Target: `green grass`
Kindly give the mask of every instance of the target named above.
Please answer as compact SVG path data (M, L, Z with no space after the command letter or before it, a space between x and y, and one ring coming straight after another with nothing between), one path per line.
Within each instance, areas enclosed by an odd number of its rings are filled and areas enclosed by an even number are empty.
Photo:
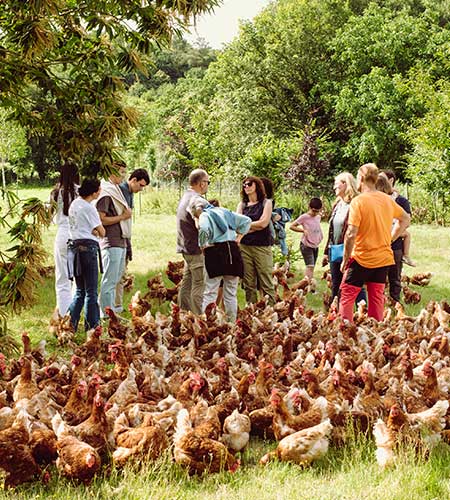
M443 444L434 451L428 461L421 461L407 453L393 470L381 471L375 462L373 442L368 439L361 438L339 449L331 448L326 457L308 469L284 463L272 463L265 467L258 465L258 459L275 445L254 439L242 458L242 467L234 474L218 474L193 479L167 458L156 464L145 464L138 470L127 469L99 477L89 486L73 485L53 470L50 484L46 486L37 483L24 486L13 492L0 492L0 498L77 500L114 498L125 499L240 499L251 500L280 499L417 500L450 498L450 480L448 474L448 464L450 460L450 448ZM174 215L162 213L160 208L177 207L178 193L174 191L165 193L143 193L141 211L137 210L133 228L134 257L129 269L136 276L135 289L146 290L146 280L155 273L164 271L167 261L180 258L175 253L176 228ZM435 273L429 287L417 288L422 294L422 304L407 307L407 312L415 314L431 299L437 300L450 298L450 271L449 264L450 234L446 228L423 225L411 227L413 245L411 255L418 264L416 269L405 267L406 274L429 271ZM47 278L37 286L36 306L8 319L9 328L18 339L23 330L29 331L33 344L44 338L48 340L48 351L62 351L48 332L48 320L55 305L53 278ZM55 227L51 227L44 235L50 265ZM317 310L322 307L321 293L308 297L308 304ZM26 194L48 199L48 189L27 190ZM325 283L319 279L322 272L319 263L316 272L320 291L324 291ZM290 232L288 238L296 248L299 242L298 236ZM0 248L6 248L7 240L3 231L0 235ZM296 268L299 273L303 272L303 265L297 261ZM125 294L125 305L130 300L130 294ZM240 293L241 305L244 296Z

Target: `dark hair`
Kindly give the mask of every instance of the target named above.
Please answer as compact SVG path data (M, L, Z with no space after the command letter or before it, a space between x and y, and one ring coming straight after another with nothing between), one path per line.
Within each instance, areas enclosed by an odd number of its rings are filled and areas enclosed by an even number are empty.
M97 179L84 179L78 191L79 195L83 198L85 198L95 193L99 190L100 186L100 181Z
M79 177L77 167L72 160L67 160L61 167L59 180L51 194L52 198L56 203L60 192L61 192L63 200L63 214L67 216L70 204L76 198L75 186L79 181Z
M149 175L145 169L140 168L135 170L130 174L129 179L130 180L134 178L138 181L142 180L146 180L145 181L148 186L150 183Z
M384 173L386 177L390 180L393 179L393 184L395 184L396 180L396 175L394 171L390 170L383 170L382 173Z
M319 210L322 208L322 202L320 198L314 197L310 200L309 204L309 208Z
M220 207L220 203L218 199L210 199L209 198L208 203L211 205L215 207Z
M386 175L379 175L375 186L377 190L385 193L389 195L392 194L393 190L391 185Z
M264 185L262 181L259 177L252 176L248 176L243 180L243 184L246 182L251 182L255 183L256 187L257 200L260 201L258 202L263 201L266 197L266 193ZM245 192L243 185L242 184L241 192L241 196L242 200L246 203L250 202L248 196Z
M273 199L274 195L274 185L272 181L269 178L265 177L260 177L260 178L263 183L265 190L267 199Z

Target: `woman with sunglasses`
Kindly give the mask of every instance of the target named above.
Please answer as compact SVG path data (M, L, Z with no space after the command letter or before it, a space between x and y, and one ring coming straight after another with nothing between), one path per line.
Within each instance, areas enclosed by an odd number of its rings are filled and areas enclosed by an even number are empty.
M266 194L263 182L258 177L250 176L243 180L241 195L242 200L238 205L236 212L247 216L252 220L250 231L240 240L240 247L244 265L244 274L242 282L245 293L247 303L255 303L258 298L258 286L264 295L268 295L270 304L275 303L275 292L272 279L273 261L272 249L273 239L269 225L272 214L272 202L266 198Z

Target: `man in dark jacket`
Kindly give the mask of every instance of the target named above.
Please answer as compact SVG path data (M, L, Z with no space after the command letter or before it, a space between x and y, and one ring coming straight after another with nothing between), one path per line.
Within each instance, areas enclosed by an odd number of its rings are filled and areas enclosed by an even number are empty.
M209 184L209 177L207 171L200 169L196 169L191 172L189 176L189 187L183 195L179 203L176 216L177 224L177 253L181 253L185 262L183 276L178 295L178 303L181 308L186 310L190 310L196 314L202 314L202 304L205 284L204 263L204 256L199 246L198 237L198 230L189 209L195 197L203 196L207 192Z

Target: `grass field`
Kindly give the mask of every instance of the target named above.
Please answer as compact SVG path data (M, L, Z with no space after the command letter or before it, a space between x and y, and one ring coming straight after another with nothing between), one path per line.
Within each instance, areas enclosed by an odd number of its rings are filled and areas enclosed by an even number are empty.
M113 471L98 478L89 487L72 485L54 471L50 484L46 486L36 484L22 487L14 492L0 492L0 498L103 499L107 498L130 499L259 499L392 499L398 500L441 499L450 497L450 476L448 472L450 448L441 444L425 462L406 454L395 469L380 472L374 457L374 446L371 440L359 439L343 448L330 450L326 457L308 469L303 470L297 466L286 464L271 464L265 468L258 465L258 461L265 451L273 448L273 444L254 439L242 458L242 467L234 474L218 474L201 478L191 478L167 458L156 464L144 465L138 470ZM176 227L173 212L178 200L178 192L144 193L134 221L133 232L134 257L129 269L136 276L135 289L146 290L146 280L156 272L163 272L168 260L178 259L175 250ZM431 299L450 299L450 232L445 228L430 226L413 226L411 230L413 238L412 256L418 264L417 268L403 269L408 274L429 271L434 272L431 284L425 288L415 288L423 294L421 304L407 307L408 313L415 314ZM55 340L47 333L48 321L55 305L53 280L49 277L37 286L36 306L8 319L10 331L19 339L22 330L29 331L33 344L43 338L47 338L49 351L58 351ZM52 260L51 255L55 228L51 227L45 234L45 245L49 252L49 265ZM309 305L318 310L321 306L321 293L308 297ZM26 195L36 195L43 199L47 198L49 190L43 189L27 190ZM320 291L325 290L325 283L319 279L322 272L320 265L316 270ZM0 236L0 248L5 249L8 242L3 232ZM298 247L297 235L289 234L289 240ZM304 268L298 261L295 266L300 273ZM129 301L129 293L125 298L125 303ZM235 200L229 206L234 208Z

